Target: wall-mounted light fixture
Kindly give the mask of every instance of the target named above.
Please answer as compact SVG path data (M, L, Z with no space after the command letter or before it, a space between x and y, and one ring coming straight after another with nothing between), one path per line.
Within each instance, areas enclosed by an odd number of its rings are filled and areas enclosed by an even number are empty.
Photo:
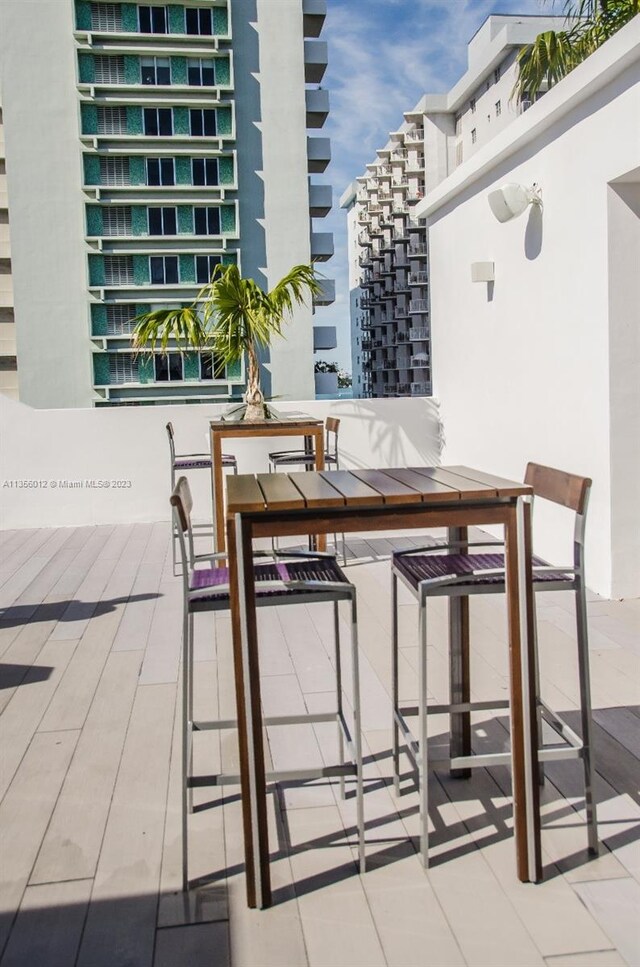
M509 183L489 193L488 200L492 213L499 222L506 222L522 214L530 205L534 205L542 209L541 190L535 182L531 188L515 183Z
M495 282L495 265L493 261L486 261L484 262L477 262L471 263L471 282Z

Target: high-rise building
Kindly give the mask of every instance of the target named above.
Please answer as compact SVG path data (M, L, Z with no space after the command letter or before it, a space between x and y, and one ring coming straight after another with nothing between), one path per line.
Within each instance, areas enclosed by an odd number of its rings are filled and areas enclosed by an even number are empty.
M355 397L431 395L431 329L428 264L428 233L425 225L412 218L412 209L419 200L517 118L532 102L525 96L518 105L513 97L519 50L543 31L562 28L564 17L489 16L468 45L468 71L446 95L424 95L377 154L376 160L345 190L340 203L347 210L353 391Z
M20 398L33 406L56 407L219 400L240 397L245 382L242 367L222 369L211 353L132 355L130 343L131 319L143 311L190 304L217 264L234 264L267 289L295 264L327 260L333 253L332 235L312 230L312 219L324 217L331 207L331 188L311 181L330 163L330 141L312 132L322 127L329 111L328 93L319 87L327 65L327 45L320 40L327 0L181 0L167 4L66 0L7 0L3 5L0 43ZM316 306L333 302L331 281L313 305L298 309L284 339L276 341L264 360L263 384L266 394L288 398L313 398L313 319Z

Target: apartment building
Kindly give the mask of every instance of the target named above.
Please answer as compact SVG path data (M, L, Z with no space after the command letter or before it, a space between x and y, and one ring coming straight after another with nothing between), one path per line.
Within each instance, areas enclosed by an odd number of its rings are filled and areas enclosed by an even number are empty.
M489 16L468 44L468 71L447 94L422 96L374 159L345 191L339 204L347 210L353 389L355 397L432 395L431 325L435 322L430 316L428 235L426 225L411 216L417 204L458 166L464 163L531 105L526 97L518 106L512 94L517 75L517 51L545 30L558 29L565 23L564 17Z
M11 0L3 5L1 57L17 339L21 400L33 406L50 407L216 401L241 397L244 385L243 367L223 367L211 353L131 354L132 319L143 311L189 304L217 265L236 264L267 289L294 264L328 260L334 252L332 236L313 227L331 208L331 187L314 182L330 162L330 142L319 134L329 112L328 92L319 88L327 65L327 48L321 37L327 0L182 0L167 5L81 0L34 0L27 5ZM314 397L313 336L315 310L334 299L329 280L313 306L300 307L286 333L263 358L265 392L285 398Z

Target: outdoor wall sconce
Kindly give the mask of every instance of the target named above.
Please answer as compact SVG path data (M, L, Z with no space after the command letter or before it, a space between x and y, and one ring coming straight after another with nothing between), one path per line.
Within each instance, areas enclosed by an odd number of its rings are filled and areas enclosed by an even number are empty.
M503 223L521 215L531 204L542 210L541 190L535 182L531 188L515 183L509 183L489 193L488 200L492 213L499 222Z
M495 278L495 263L492 261L486 261L484 262L477 262L471 263L471 282L494 282Z

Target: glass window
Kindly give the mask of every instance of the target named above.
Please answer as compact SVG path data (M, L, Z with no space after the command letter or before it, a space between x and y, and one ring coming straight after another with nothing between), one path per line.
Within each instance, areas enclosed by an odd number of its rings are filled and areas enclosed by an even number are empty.
M143 57L141 60L141 79L143 84L148 85L170 85L171 81L170 58Z
M215 86L215 74L214 59L191 58L188 63L188 83L192 86Z
M150 235L177 235L177 220L175 207L148 207L148 229Z
M194 229L196 235L216 235L220 234L220 213L218 207L196 207L194 210Z
M226 375L223 361L215 353L202 353L200 356L200 376L201 380L224 379Z
M187 7L185 12L186 14L186 34L213 35L213 29L212 12L210 8L201 8Z
M153 136L171 136L173 133L172 120L172 108L144 108L144 131L146 135Z
M216 136L216 111L212 109L190 109L190 132L192 136Z
M179 280L178 271L178 256L151 256L149 260L151 280L152 284L177 284Z
M147 158L147 185L152 186L173 186L175 182L174 158Z
M99 106L97 112L97 126L99 134L127 134L127 113L125 107L115 107Z
M196 282L203 284L209 282L213 273L215 266L220 264L221 260L220 256L205 255L203 256L198 255L195 259L196 273Z
M496 83L500 80L501 74L501 69L502 68L498 67L494 70L493 76L494 78L494 82Z
M169 353L154 356L155 378L156 381L181 381L184 379L183 370L183 357L181 353Z
M161 6L145 6L138 7L139 15L139 28L141 33L158 33L163 34L167 33L167 11L165 7Z
M213 186L218 185L218 164L217 159L212 159L194 158L192 161L192 179L193 185L200 186Z

